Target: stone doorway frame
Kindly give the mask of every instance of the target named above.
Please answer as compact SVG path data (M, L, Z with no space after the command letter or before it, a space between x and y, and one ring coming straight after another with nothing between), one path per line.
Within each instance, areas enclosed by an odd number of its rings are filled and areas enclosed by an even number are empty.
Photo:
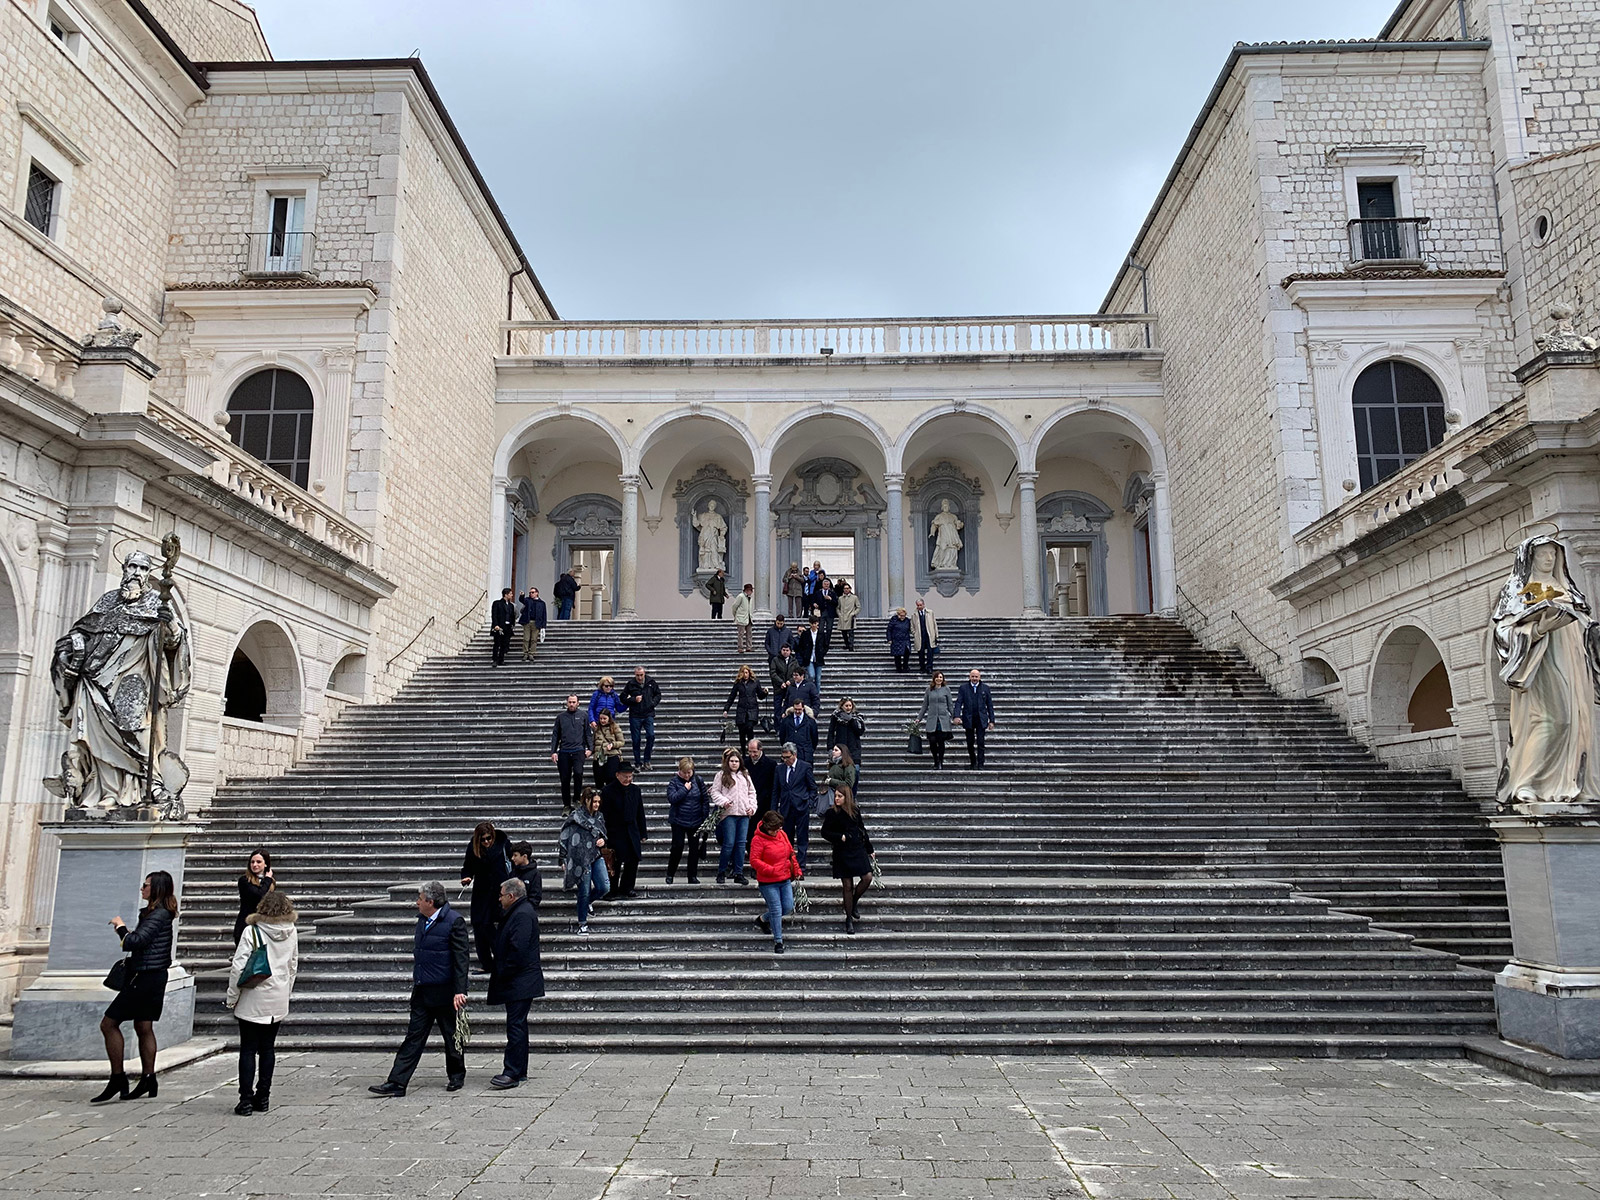
M583 493L568 498L552 508L546 518L556 530L552 550L554 562L553 582L571 562L574 549L610 549L614 564L620 560L622 508L620 500L598 493ZM614 617L618 610L620 567L613 570L608 591L611 611ZM579 604L584 599L580 591Z
M1076 490L1060 490L1041 498L1036 505L1039 546L1040 596L1050 595L1048 572L1049 549L1052 544L1063 545L1075 544L1089 546L1090 572L1089 588L1091 616L1103 616L1109 613L1109 593L1107 575L1107 544L1105 526L1112 516L1112 509L1096 497Z
M794 467L795 481L782 489L769 507L777 519L775 546L778 552L776 576L780 581L790 562L800 561L804 536L854 536L856 576L851 579L852 589L860 596L862 618L882 617L885 602L882 556L879 549L884 533L884 517L888 504L871 483L862 478L863 470L847 460L819 456Z

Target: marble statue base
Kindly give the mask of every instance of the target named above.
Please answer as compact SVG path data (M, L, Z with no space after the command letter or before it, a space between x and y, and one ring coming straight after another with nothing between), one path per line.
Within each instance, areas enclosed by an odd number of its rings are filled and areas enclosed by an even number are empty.
M118 939L107 922L118 915L131 927L137 925L141 883L147 874L163 869L173 876L181 904L186 843L198 826L142 821L62 821L44 823L44 829L61 840L48 959L43 973L18 996L14 1011L11 1058L25 1060L78 1060L102 1057L105 1046L97 1025L115 994L103 986L103 978L120 955ZM170 970L163 1016L156 1026L158 1044L167 1048L193 1037L194 980L176 961ZM133 1040L131 1026L124 1031L131 1047Z
M947 598L953 597L961 587L964 579L964 574L960 569L952 569L930 570L929 575L930 583L940 596Z
M1600 887L1600 803L1553 806L1521 805L1490 820L1501 844L1510 914L1514 957L1495 979L1496 1011L1502 1039L1569 1059L1600 1059Z

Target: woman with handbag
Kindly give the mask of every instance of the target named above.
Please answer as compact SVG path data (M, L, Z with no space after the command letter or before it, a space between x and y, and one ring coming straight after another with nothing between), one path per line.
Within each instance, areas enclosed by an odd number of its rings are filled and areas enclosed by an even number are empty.
M845 913L845 932L853 935L860 918L858 910L859 901L873 881L872 844L848 787L838 787L833 790L833 805L823 817L820 829L821 836L832 846L832 875L841 880Z
M782 918L795 910L793 883L804 877L793 846L784 830L782 817L776 811L768 811L763 816L750 844L750 861L767 911L756 918L756 924L764 932L770 932L774 940L774 954L784 954Z
M472 887L471 923L478 963L485 973L493 973L493 950L500 911L499 892L501 883L513 875L509 854L509 837L488 821L482 821L476 826L464 856L460 885Z
M768 690L760 685L751 667L747 664L740 666L726 699L722 712L725 717L731 712L739 733L739 746L746 746L753 736L755 728L761 721L761 703L769 694Z
M249 916L256 912L260 901L275 887L270 852L259 847L251 855L247 865L247 870L238 880L239 905L232 937L237 944Z
M597 720L593 732L593 773L594 783L597 788L603 789L614 780L616 765L621 758L625 748L625 735L622 727L610 710L601 710L597 715Z
M720 849L717 884L725 884L731 874L735 884L746 885L745 852L750 819L757 809L754 784L738 751L728 748L723 751L721 770L711 776L707 798L717 813L716 834Z
M239 1102L233 1112L241 1116L268 1112L275 1061L275 1041L281 1023L287 1015L298 966L297 914L287 894L274 890L265 894L255 913L249 916L232 958L226 1003L239 1025Z
M558 836L558 858L563 870L563 888L576 888L577 935L588 934L587 923L591 902L602 898L609 892L610 880L604 857L607 840L607 832L604 818L600 811L601 795L595 788L585 786L579 803L567 816Z
M923 698L920 716L929 745L933 765L936 770L943 770L945 748L952 735L953 698L942 671L936 670L932 673L929 687Z
M149 873L140 888L146 906L140 910L136 928L130 931L119 915L109 920L128 955L114 967L106 982L119 992L107 1009L100 1024L111 1069L110 1079L104 1091L92 1099L92 1103L157 1096L156 1062L157 1048L154 1026L161 1016L174 946L174 920L179 907L172 877L166 870ZM141 1060L141 1075L137 1087L131 1092L124 1068L125 1040L120 1026L127 1021L133 1021Z

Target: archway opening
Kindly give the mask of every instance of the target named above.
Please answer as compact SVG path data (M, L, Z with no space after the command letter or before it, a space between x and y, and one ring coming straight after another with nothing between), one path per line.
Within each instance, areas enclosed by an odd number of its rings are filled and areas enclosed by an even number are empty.
M298 730L303 710L303 677L297 652L284 629L271 621L259 621L249 627L241 638L231 662L224 694L224 716Z
M663 587L639 594L641 612L651 615L703 613L710 583L718 569L724 570L728 593L735 596L746 582L756 582L756 520L753 485L755 455L744 435L722 418L683 413L652 429L640 444L640 459L642 524L639 546L639 578L663 581Z
M1371 706L1373 735L1379 741L1450 729L1453 725L1451 711L1454 696L1440 650L1424 630L1410 624L1396 629L1387 637L1374 662L1371 685Z
M367 658L364 653L352 652L341 657L334 667L329 679L328 690L352 697L362 697L366 691Z
M267 691L265 682L258 668L244 651L236 649L229 667L224 694L224 716L242 721L262 722L267 708Z

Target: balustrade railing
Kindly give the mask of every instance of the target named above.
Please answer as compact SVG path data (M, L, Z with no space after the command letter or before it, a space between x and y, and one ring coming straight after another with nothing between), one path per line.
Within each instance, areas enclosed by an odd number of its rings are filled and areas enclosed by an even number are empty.
M1353 265L1375 265L1422 262L1421 229L1429 224L1430 217L1415 218L1370 218L1350 220L1347 225L1350 259Z
M211 470L211 480L293 528L367 567L372 563L372 543L363 529L345 519L341 514L242 450L226 437L209 432L175 407L152 397L149 414L162 427L218 456Z
M1304 566L1385 525L1458 486L1466 477L1458 464L1527 420L1526 399L1518 398L1457 433L1380 484L1361 492L1296 534L1299 565Z
M817 321L793 319L758 321L509 321L502 324L511 356L541 358L841 357L1093 353L1153 350L1155 316L1141 314L1084 316L1028 316Z

